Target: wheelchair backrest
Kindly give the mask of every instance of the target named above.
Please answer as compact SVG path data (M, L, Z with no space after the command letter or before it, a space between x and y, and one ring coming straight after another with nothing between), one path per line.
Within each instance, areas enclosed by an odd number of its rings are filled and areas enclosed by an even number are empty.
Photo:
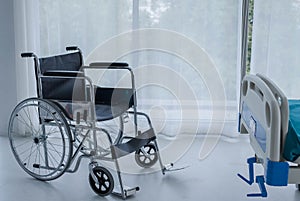
M83 79L69 78L65 77L61 73L59 77L55 76L51 77L52 76L43 77L43 75L47 75L48 72L53 71L64 71L68 72L81 71L82 61L81 51L76 51L78 52L74 52L66 54L42 58L39 58L39 69L42 76L40 83L38 82L41 86L37 86L40 87L40 92L38 89L38 94L40 98L62 101L82 100L85 95L85 83ZM38 76L36 80L38 81Z

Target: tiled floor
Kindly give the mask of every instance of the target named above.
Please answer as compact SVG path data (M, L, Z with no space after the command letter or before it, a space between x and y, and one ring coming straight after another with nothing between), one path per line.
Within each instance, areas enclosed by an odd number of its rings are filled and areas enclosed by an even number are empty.
M247 136L242 136L238 139L231 139L221 138L217 145L208 157L203 160L199 160L199 151L204 138L199 136L194 140L192 145L175 164L176 167L183 167L188 166L188 168L178 171L170 172L163 176L160 172L144 173L142 175L143 170L139 170L141 174L130 174L125 172L123 179L125 184L132 185L138 185L141 190L135 195L126 199L132 201L164 201L168 200L177 201L216 201L225 200L236 201L247 200L251 201L255 200L290 201L300 201L300 192L297 191L294 185L289 185L288 187L278 188L267 186L268 192L268 198L247 198L245 194L260 191L256 184L249 186L240 180L236 175L237 173L248 174L247 169L246 158L254 154L250 147ZM120 198L110 195L106 197L99 197L91 190L88 181L88 161L83 161L78 172L71 174L65 174L56 180L49 182L43 182L35 180L28 175L19 167L14 158L10 149L7 137L0 137L0 201L75 201L114 200L121 200ZM134 163L131 163L131 159L126 158L122 160L121 165L126 170L133 170L137 173L138 169ZM165 162L173 157L163 153ZM263 170L258 165L256 173L261 173ZM167 150L167 144L162 148Z

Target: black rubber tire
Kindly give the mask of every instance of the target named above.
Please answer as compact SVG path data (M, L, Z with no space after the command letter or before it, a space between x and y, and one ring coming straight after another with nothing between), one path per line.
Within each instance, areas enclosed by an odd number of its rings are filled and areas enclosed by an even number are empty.
M149 168L153 166L158 160L158 156L157 149L155 145L151 143L149 143L143 147L145 152L149 155L148 156L144 156L146 155L142 152L142 148L137 151L136 150L135 157L136 163L141 167L145 168Z
M105 196L110 195L114 188L114 180L112 175L106 168L99 166L96 167L92 169L93 172L97 178L99 183L99 185L98 186L92 177L90 173L89 176L89 182L91 187L95 193L101 196Z

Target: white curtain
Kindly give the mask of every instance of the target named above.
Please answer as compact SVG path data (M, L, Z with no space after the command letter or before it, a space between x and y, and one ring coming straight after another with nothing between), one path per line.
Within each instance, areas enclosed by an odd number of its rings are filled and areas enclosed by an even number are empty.
M189 97L184 98L180 105L183 110L198 110L198 115L191 115L181 121L186 125L190 125L194 123L198 121L199 125L198 133L214 132L212 128L217 128L224 120L220 117L225 114L225 123L222 133L231 136L236 136L237 98L236 94L237 88L237 67L239 63L237 60L239 35L239 21L240 1L231 1L203 0L198 1L188 0L184 1L178 0L171 0L157 1L145 0L139 2L139 28L149 28L166 29L182 35L202 49L202 53L189 48L189 43L185 40L174 40L174 50L170 52L163 52L150 50L139 52L139 65L156 64L167 66L179 75L182 80L188 82L189 88L178 81L178 92L190 90L194 92L196 101ZM210 62L206 63L202 61L193 66L191 64L192 59L183 57L177 54L181 50L188 53L192 58L208 57ZM144 95L150 99L156 95L157 89L152 86L152 92L149 88ZM209 71L209 69L215 69L216 71L213 77L205 76L205 71ZM220 95L214 102L214 94L224 94L225 101L224 103ZM218 86L218 79L224 85L212 90L212 86ZM174 99L165 93L164 100ZM170 114L168 119L177 119L176 115ZM169 100L161 103L162 104L170 105ZM220 114L215 117L212 111ZM221 113L224 108L225 113ZM198 117L197 121L193 119Z
M25 51L33 51L40 56L47 56L64 52L64 48L69 45L77 45L82 49L85 59L91 62L95 59L108 58L107 52L122 53L116 60L128 61L134 69L143 69L138 78L141 84L138 88L138 102L141 108L151 113L161 127L160 131L171 135L176 126L180 124L184 131L195 133L218 132L217 127L222 127L220 132L231 137L237 135L237 91L239 91L239 62L237 58L239 54L240 8L241 3L234 0L225 1L211 0L189 1L171 0L90 0L86 1L74 0L57 1L53 0L15 0L15 17L17 52L18 91L19 99L33 95L35 90L32 63L19 59L19 53ZM102 47L115 47L111 49L99 49ZM158 33L166 34L164 38L160 37ZM164 49L159 49L159 45L166 45ZM192 98L186 95L190 90ZM113 42L123 37L117 44ZM102 56L96 57L97 53L101 52ZM183 116L182 112L186 112L187 116ZM132 51L126 52L126 47ZM205 61L200 64L195 61ZM160 80L154 84L153 80ZM142 30L136 32L132 30Z
M284 92L288 98L300 98L299 86L300 82L299 78L300 72L300 56L300 0L279 0L275 1L269 0L255 0L254 5L253 36L251 66L251 73L261 73L266 75L272 79Z
M15 57L16 65L16 77L17 93L17 97L18 101L24 100L24 99L29 97L36 96L35 85L34 68L32 60L21 59L21 53L26 52L33 52L37 54L39 53L40 44L39 35L39 7L38 0L30 0L26 1L20 0L14 0L14 19L15 41L15 47L16 53Z

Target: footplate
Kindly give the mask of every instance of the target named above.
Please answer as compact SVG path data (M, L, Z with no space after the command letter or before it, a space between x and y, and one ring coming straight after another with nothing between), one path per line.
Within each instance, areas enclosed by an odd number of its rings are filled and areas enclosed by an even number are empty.
M128 141L124 143L121 143L114 145L111 146L112 155L114 159L122 157L138 150L142 147L146 145L150 142L155 140L156 138L153 128L150 129L142 133L138 133L140 134L134 138L132 138Z
M116 186L113 191L112 194L123 198L123 199L127 199L125 198L135 195L137 191L141 190L140 189L139 187L132 187L124 186L122 191L122 187L119 185L120 186Z
M169 164L164 165L162 169L162 173L165 174L166 172L170 172L182 170L189 167L189 166L180 167L178 168L174 168L174 164L173 163L169 163Z

